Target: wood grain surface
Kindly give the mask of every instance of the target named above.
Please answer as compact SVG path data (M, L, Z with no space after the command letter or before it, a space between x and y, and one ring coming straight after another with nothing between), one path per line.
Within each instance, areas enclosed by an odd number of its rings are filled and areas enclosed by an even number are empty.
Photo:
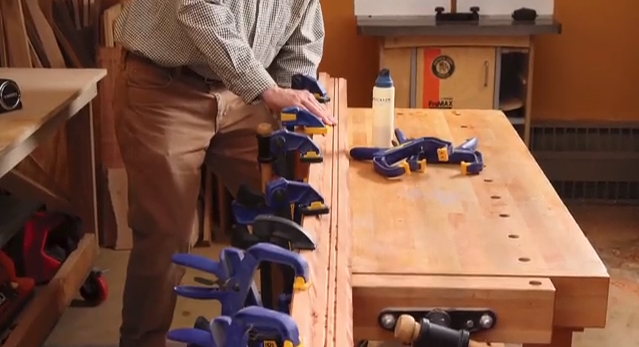
M545 307L550 303L548 295L554 289L554 312L537 322L537 327L524 331L521 324L502 331L500 337L516 340L499 342L533 342L538 339L547 340L548 319L557 327L583 328L605 326L609 277L604 265L505 116L500 111L397 109L395 124L410 137L433 136L452 141L455 146L472 137L477 137L485 163L484 171L478 176L462 176L458 165L429 164L425 173L414 173L397 180L388 180L375 173L371 163L350 160L349 181L353 236L353 293L356 337L371 339L388 336L373 330L375 321L363 317L377 316L380 305L397 306L438 303L437 297L429 296L437 288L449 288L440 299L447 304L453 304L452 297L471 306L487 303L489 297L497 298L500 291L519 303L519 311L507 311L507 315L532 313L529 309ZM371 142L371 109L348 109L349 147L364 146Z
M36 132L60 111L71 104L74 99L89 86L93 86L106 74L106 70L96 69L40 69L0 68L0 76L15 80L23 91L22 95L23 109L18 111L3 114L0 118L0 157L8 151L22 143Z
M351 248L351 238L349 192L347 175L348 161L346 154L347 123L345 119L347 106L346 101L346 83L344 79L333 78L321 73L320 80L326 88L331 98L330 106L335 116L341 121L340 125L329 130L326 136L314 136L314 142L320 147L324 160L322 164L311 165L308 182L324 197L326 203L330 208L330 213L317 218L309 217L304 219L303 227L315 240L318 248L314 251L304 251L300 253L309 261L311 273L311 286L308 290L294 293L291 310L291 314L297 322L303 345L314 347L353 347L353 318L350 270Z

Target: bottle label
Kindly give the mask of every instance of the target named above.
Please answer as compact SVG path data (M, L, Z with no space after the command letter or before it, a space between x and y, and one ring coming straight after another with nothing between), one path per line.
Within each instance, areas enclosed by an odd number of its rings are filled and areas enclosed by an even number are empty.
M392 98L390 97L373 97L373 102L384 103L390 102Z

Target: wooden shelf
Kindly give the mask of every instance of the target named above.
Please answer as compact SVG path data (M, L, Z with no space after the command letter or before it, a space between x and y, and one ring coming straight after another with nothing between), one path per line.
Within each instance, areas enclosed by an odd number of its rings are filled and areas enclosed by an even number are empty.
M11 347L33 347L42 345L60 316L82 286L92 268L98 254L94 142L91 102L97 95L97 82L105 76L106 71L97 69L4 69L0 70L0 76L14 80L20 85L23 109L5 114L0 117L0 177L4 176L4 189L21 198L46 202L47 206L70 208L72 213L80 218L84 234L76 250L72 252L52 280L45 286L39 289L33 299L19 315L2 346ZM55 158L41 153L40 160L64 160L44 167L61 168L71 184L66 191L51 188L50 177L60 173L44 170L32 171L23 163L34 164L33 157L42 148L54 151ZM64 151L54 145L63 144ZM51 145L52 138L57 140ZM64 128L63 136L59 136Z

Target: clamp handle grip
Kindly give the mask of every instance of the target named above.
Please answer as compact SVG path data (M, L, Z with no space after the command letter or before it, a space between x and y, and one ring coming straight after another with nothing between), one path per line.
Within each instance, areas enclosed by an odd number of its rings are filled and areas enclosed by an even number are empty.
M260 206L250 207L240 203L234 200L231 204L231 208L232 212L237 224L242 225L251 225L257 216L263 214L271 214L272 212L268 207L264 206Z
M226 280L229 275L224 266L220 262L212 260L206 257L198 255L192 254L182 253L178 253L173 255L171 259L174 264L186 267L205 272L211 274L215 275L219 280Z
M388 148L372 147L353 147L349 152L351 157L356 160L373 160L374 157L382 154Z
M301 126L309 128L315 128L321 131L325 130L326 126L319 117L309 111L296 106L290 106L282 109L282 112L280 112L280 116L282 125L288 128L290 127Z
M220 290L216 287L197 286L185 285L181 285L174 287L175 293L179 296L191 299L202 300L217 300L223 302L225 297L229 295L229 293Z
M394 132L396 138L398 143L401 145L402 144L409 141L409 140L401 129L397 128L396 128Z
M330 98L327 94L326 90L322 85L315 77L308 75L301 74L293 75L291 82L291 88L298 90L306 90L313 94L318 101L322 103L330 102Z
M324 205L324 200L320 193L307 183L304 182L290 181L283 178L278 178L267 183L266 188L266 204L272 208L276 208L295 204L305 206L310 206L315 204Z
M291 151L299 151L301 161L304 162L318 163L323 161L320 149L308 135L289 131L286 129L279 129L271 135L270 143L271 153L275 156L281 155Z
M473 137L468 139L464 142L455 148L454 151L458 150L462 150L471 151L473 152L477 150L478 145L478 141L477 137Z
M250 306L240 310L233 316L231 325L240 326L245 328L249 328L258 333L270 333L277 332L283 341L283 345L287 347L296 347L301 345L298 327L292 317L288 314L272 310L257 306ZM227 336L227 340L232 336Z
M210 331L193 328L180 328L178 329L170 330L166 336L168 340L184 343L190 345L194 345L204 347L217 347L213 339L213 337Z
M289 266L294 269L295 277L293 288L299 290L306 290L310 284L310 272L308 263L300 254L269 243L259 243L246 250L246 256L250 256L259 262L271 262Z
M261 242L268 242L274 239L286 242L290 248L288 250L316 250L316 245L311 236L307 234L305 230L298 224L288 219L282 217L271 215L258 215L253 222L253 235Z

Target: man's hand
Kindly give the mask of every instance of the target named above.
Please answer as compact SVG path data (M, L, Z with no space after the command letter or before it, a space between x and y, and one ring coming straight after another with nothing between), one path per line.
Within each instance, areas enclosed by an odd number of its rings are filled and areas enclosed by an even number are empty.
M268 89L261 95L263 101L270 109L276 112L280 112L283 108L296 106L308 111L319 117L325 125L336 125L337 121L331 114L327 107L319 102L310 92L303 90L296 90L281 88L276 86Z

